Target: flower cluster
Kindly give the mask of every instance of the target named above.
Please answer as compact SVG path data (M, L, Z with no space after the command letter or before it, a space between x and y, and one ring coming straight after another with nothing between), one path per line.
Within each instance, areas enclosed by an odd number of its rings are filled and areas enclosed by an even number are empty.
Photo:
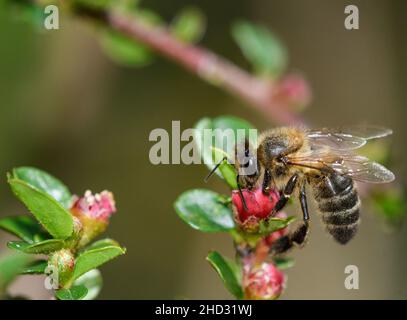
M273 243L287 234L287 228L283 228L263 237L256 243L255 247L242 257L242 284L245 299L263 299L267 300L279 298L285 286L286 281L286 277L283 272L279 270L269 256L270 249ZM279 193L273 190L268 193L264 193L260 187L254 190L242 190L242 195L246 204L245 208L242 198L238 190L232 191L232 201L235 220L242 230L249 233L254 233L258 230L260 222L268 219L271 215L276 204L280 197ZM275 216L283 219L287 218L285 213L279 212Z

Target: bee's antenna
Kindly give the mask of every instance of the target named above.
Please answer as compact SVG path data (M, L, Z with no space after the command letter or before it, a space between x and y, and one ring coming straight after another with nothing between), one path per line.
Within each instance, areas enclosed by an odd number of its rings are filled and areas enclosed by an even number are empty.
M240 197L242 200L244 209L247 211L248 211L246 201L244 198L244 197L241 187L240 189L240 185L238 182L237 187L239 189L239 193Z
M222 163L227 160L227 156L223 157L221 161L218 162L215 166L204 179L205 184L209 179L215 172Z

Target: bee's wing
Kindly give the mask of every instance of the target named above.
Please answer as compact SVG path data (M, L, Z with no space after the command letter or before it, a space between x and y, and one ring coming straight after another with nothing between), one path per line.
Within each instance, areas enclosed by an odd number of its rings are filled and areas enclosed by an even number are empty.
M342 163L336 163L332 164L332 168L339 173L344 174L350 177L355 180L362 182L371 183L385 183L392 182L395 178L394 174L384 166L376 162L372 161L365 157L361 156L347 155L342 155Z
M360 148L366 144L367 140L384 137L392 134L392 130L387 128L371 125L361 125L357 126L353 126L332 128L326 128L310 130L306 133L311 146L315 145L318 146L327 146L334 150L352 150Z
M293 165L307 167L313 169L327 172L331 171L344 175L346 175L357 181L369 183L387 183L393 181L395 178L394 174L389 170L377 162L372 161L365 157L343 152L339 152L328 148L320 148L322 149L311 151L310 153L295 157L287 157L289 163Z

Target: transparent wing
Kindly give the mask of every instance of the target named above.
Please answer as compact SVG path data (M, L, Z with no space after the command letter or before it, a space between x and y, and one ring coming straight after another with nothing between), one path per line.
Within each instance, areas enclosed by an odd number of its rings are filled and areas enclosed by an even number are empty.
M295 157L288 157L288 162L293 165L301 166L322 171L333 171L343 175L346 175L357 181L369 183L387 183L393 181L395 178L394 174L389 170L380 164L370 160L365 157L356 155L349 153L340 152L331 150L327 147L312 151L310 153Z
M384 127L369 125L361 125L357 126L352 126L332 128L326 128L310 130L306 133L311 146L315 145L318 146L327 146L335 150L352 150L360 148L366 144L367 140L385 137L392 134L392 130Z

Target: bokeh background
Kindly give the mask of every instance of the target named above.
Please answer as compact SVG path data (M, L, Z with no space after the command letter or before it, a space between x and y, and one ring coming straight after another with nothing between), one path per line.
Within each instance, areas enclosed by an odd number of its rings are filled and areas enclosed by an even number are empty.
M6 183L6 172L15 166L30 165L45 169L63 180L73 192L81 194L87 189L98 191L109 189L115 193L119 211L112 219L107 235L120 241L128 250L126 255L102 267L104 286L100 299L212 299L231 298L204 258L210 249L216 249L226 255L233 256L231 240L223 234L202 234L193 230L179 219L173 209L173 202L180 193L187 189L204 186L203 178L207 172L204 165L169 165L153 166L147 157L152 143L148 141L149 132L156 128L171 129L171 120L180 120L183 129L190 128L200 117L230 114L246 118L262 130L271 126L261 115L233 97L205 83L164 59L158 59L148 67L137 69L118 66L103 53L91 29L79 21L61 20L61 30L36 32L31 26L18 22L7 12L0 12L0 185L0 216L21 213L24 209L12 195ZM407 42L407 1L351 0L360 10L360 30L350 31L344 29L344 8L350 1L332 0L252 0L228 1L144 0L143 6L153 9L168 20L185 5L196 5L207 14L208 28L202 44L242 65L247 65L230 35L230 24L240 17L266 25L279 35L289 49L290 69L303 71L313 88L314 99L303 115L316 126L325 126L364 122L382 124L395 129L391 139L392 167L400 182L405 181L406 171ZM346 247L339 246L324 233L318 217L313 214L310 241L304 249L292 251L297 265L288 271L288 286L282 299L407 299L407 281L405 274L407 263L407 228L403 224L394 232L389 232L382 218L367 207L363 212L363 222L356 238ZM12 286L15 292L28 291L35 298L47 297L40 278L23 277ZM359 266L360 290L344 289L344 267L350 264ZM215 178L207 186L221 192L227 192L224 184ZM7 237L0 233L1 254L5 254Z

